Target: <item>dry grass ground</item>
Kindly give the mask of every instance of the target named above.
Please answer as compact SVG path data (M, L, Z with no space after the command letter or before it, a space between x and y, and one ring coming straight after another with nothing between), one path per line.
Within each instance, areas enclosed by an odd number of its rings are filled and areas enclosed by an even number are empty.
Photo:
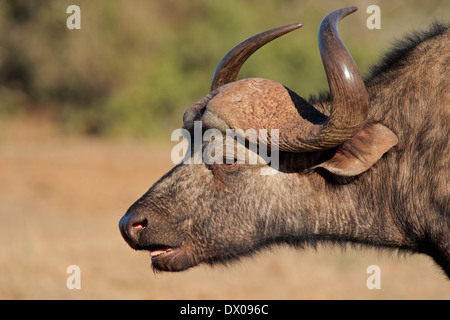
M41 122L23 121L17 124L2 125L0 141L0 298L5 299L321 299L450 299L450 283L429 258L421 255L399 256L395 253L383 253L348 249L343 252L338 248L307 249L300 251L283 247L259 254L229 267L200 267L178 274L153 274L147 254L131 250L121 238L117 225L122 214L155 181L172 166L170 159L170 146L127 141L109 142L86 138L62 137L52 128ZM69 290L66 286L67 277L66 268L73 263L81 268L81 290ZM381 267L381 290L368 290L366 268L373 264Z

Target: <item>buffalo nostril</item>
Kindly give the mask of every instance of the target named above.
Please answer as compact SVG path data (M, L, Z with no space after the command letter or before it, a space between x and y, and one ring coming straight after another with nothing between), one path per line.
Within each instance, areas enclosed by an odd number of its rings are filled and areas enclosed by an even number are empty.
M130 246L134 247L138 246L139 240L139 233L144 230L148 223L147 219L142 214L137 212L132 211L125 214L121 219L119 223L119 228L123 236L126 241Z
M134 230L139 231L143 229L147 226L147 219L144 218L142 221L136 222L132 224L132 228L134 228Z

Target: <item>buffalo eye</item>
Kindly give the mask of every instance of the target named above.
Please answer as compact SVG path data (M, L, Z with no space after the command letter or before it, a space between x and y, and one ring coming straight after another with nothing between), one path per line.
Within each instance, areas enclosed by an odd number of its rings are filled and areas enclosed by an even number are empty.
M232 167L237 165L237 159L233 158L232 159L224 158L221 165L224 166L228 167Z
M223 159L222 162L216 163L216 162L208 166L210 170L215 171L219 170L222 171L229 172L233 172L237 170L240 165L236 159Z

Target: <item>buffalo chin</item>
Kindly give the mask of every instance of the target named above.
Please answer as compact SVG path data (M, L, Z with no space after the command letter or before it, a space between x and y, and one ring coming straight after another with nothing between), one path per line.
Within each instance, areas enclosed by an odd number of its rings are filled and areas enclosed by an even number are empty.
M151 263L152 269L156 272L166 271L167 272L178 272L186 270L197 265L199 263L194 262L186 253L184 249L182 247L173 249L170 252L151 257Z

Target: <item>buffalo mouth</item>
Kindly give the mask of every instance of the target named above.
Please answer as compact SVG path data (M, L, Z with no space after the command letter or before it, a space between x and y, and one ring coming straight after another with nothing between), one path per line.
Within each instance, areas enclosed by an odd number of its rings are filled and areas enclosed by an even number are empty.
M162 256L172 254L176 252L181 246L182 245L178 246L158 245L150 245L146 246L141 246L137 248L136 249L136 250L141 251L145 251L149 252L150 258L151 256L152 261L162 257Z
M147 246L139 248L139 250L148 251L151 259L151 265L154 271L167 271L171 272L182 271L188 269L196 264L192 262L187 253L186 247L184 242L178 246L156 245Z
M181 247L174 247L162 245L163 246L156 246L146 247L142 249L148 252L151 259L152 263L157 261L163 258L164 257L168 257L173 254L175 254L180 250L179 248Z
M173 251L174 250L170 247L163 247L165 246L158 248L150 250L147 250L151 253L150 254L152 260L157 258L158 257L163 255L172 253Z

